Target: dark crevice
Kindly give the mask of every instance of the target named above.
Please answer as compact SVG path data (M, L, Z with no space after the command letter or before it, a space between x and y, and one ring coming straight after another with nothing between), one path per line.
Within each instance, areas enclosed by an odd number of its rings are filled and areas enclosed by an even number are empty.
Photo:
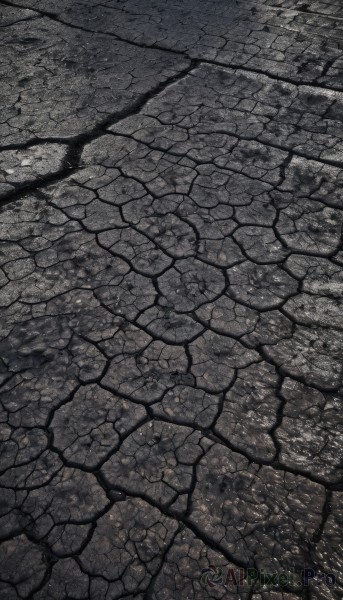
M41 177L33 182L24 184L11 192L0 197L0 207L17 200L46 186L60 181L68 177L81 168L81 157L84 147L94 140L104 135L108 134L107 128L114 125L126 117L139 113L146 103L157 96L168 87L191 73L198 65L197 61L190 61L190 65L185 69L165 80L143 95L129 107L114 113L105 119L101 124L96 126L91 132L79 135L71 141L54 140L54 143L60 144L64 143L69 144L69 149L64 159L62 168L58 172ZM35 146L41 142L33 141L22 147Z

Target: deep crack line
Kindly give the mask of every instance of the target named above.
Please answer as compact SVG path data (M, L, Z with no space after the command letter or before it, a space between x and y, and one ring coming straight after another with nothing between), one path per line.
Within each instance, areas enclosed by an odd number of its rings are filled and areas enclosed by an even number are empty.
M198 61L191 60L189 66L173 76L158 84L135 101L131 106L113 114L105 119L101 124L96 126L93 131L87 134L81 134L71 141L59 139L54 140L55 144L61 144L69 145L69 149L64 159L62 168L54 173L40 178L28 184L24 184L11 192L0 197L0 207L17 200L44 187L49 184L56 183L68 177L74 173L80 168L80 161L81 155L85 146L94 140L104 135L108 134L107 128L116 124L127 117L134 115L140 112L147 103L169 87L190 74L198 67ZM20 150L38 146L47 141L44 138L44 142L37 142L33 141L20 146L13 145L11 149Z

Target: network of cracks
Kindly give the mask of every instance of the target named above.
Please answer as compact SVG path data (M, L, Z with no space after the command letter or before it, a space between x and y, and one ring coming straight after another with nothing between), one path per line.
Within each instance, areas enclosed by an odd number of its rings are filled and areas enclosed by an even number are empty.
M1 404L0 596L5 600L205 600L209 598L240 600L334 600L342 597L342 531L343 227L343 52L343 6L339 0L236 0L111 0L95 1L1 0L1 9L0 294L2 325L0 346ZM318 577L281 586L220 580L219 574L249 568L274 574L311 568ZM319 583L318 573L333 573L336 584Z

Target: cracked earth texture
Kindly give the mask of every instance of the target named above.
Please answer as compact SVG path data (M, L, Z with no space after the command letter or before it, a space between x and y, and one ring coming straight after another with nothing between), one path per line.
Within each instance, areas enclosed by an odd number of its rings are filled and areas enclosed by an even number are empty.
M343 223L343 41L343 5L341 0L101 0L1 0L0 294L2 321L0 348L1 406L0 597L4 600L200 600L225 598L232 600L334 600L342 597L342 536ZM275 589L252 585L241 588L200 585L201 570L212 565L225 568L252 567L277 573L309 567L337 575L335 587L315 584Z

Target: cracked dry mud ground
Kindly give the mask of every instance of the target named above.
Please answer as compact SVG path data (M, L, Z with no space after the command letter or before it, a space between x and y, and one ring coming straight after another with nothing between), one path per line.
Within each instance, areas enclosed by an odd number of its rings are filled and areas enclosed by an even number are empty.
M343 245L343 147L343 5L341 0L169 0L59 0L1 0L0 248L1 312L1 494L0 597L4 600L194 600L229 598L233 600L331 600L342 597L342 499ZM251 567L277 573L309 567L337 575L334 588L312 583L309 588L202 587L200 570L209 567Z

